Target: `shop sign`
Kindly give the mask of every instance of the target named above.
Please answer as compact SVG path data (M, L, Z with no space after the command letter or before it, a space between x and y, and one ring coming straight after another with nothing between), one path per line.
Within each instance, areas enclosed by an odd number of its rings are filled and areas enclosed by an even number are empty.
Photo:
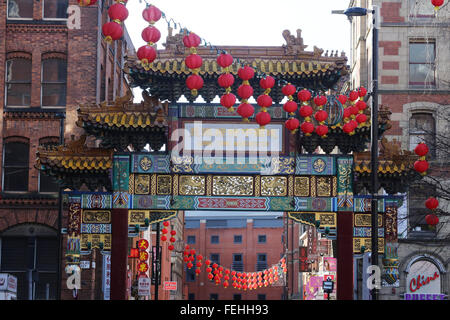
M0 291L6 291L13 292L17 292L17 278L14 276L10 274L5 273L1 273L0 276Z
M441 294L441 280L440 273L436 265L432 262L423 260L420 260L412 264L407 276L406 281L406 294Z
M151 282L149 278L145 276L140 276L138 280L138 295L141 296L149 296L150 294L150 284Z

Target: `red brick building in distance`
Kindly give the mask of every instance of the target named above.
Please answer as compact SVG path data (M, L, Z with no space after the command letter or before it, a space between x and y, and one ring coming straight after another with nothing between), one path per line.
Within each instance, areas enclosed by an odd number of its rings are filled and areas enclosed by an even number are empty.
M240 272L251 272L262 271L278 263L284 254L283 227L283 213L272 212L268 213L228 212L192 212L186 211L185 219L184 241L199 254L203 255L204 259L210 259L212 264L216 263L226 268ZM239 290L232 287L225 288L221 285L216 285L214 281L207 278L207 274L203 269L199 276L195 276L195 267L185 270L185 282L188 293L187 300L282 300L286 289L281 285L263 287L252 290Z
M61 277L61 299L73 299L72 294L65 286L64 255L59 255L58 225L66 226L66 216L58 222L58 186L35 168L37 147L41 145L59 145L63 137L66 142L79 136L81 129L76 127L77 108L82 104L113 100L118 96L123 96L129 88L122 71L125 56L128 51L135 52L132 43L126 31L123 39L109 45L102 39L101 26L108 21L107 8L113 1L100 1L94 6L80 8L76 0L6 0L0 2L0 105L2 118L0 122L0 153L3 160L0 172L2 183L0 206L0 272L13 273L18 279L18 299L59 299L57 281ZM91 268L82 272L82 288L79 292L79 299L102 299L102 256L94 251L83 260L90 260ZM64 235L60 247L65 248L66 244ZM30 280L33 280L33 293L29 289ZM58 275L58 264L63 273Z

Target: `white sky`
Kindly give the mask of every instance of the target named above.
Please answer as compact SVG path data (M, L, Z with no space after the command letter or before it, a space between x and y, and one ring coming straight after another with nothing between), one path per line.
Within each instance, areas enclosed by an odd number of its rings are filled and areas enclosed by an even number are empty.
M301 29L304 42L307 51L312 51L314 46L326 50L338 50L339 54L343 50L349 58L350 38L350 23L344 14L331 14L331 10L345 10L348 6L350 0L280 0L276 1L260 0L227 0L223 1L213 0L146 0L165 13L168 20L172 19L183 27L194 32L207 41L218 48L223 45L258 46L280 46L286 43L281 32L287 29L295 36L297 29ZM141 32L148 24L142 17L142 11L145 7L145 0L129 0L127 5L129 16L125 23L136 49L145 44L141 37ZM162 34L157 49L165 49L161 44L165 42L168 24L162 19L155 24ZM179 33L180 26L173 33Z

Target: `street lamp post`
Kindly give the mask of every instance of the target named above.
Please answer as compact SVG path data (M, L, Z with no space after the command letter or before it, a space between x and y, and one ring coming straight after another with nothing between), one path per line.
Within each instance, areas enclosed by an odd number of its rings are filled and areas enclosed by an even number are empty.
M377 174L378 170L378 31L380 27L380 14L378 6L373 6L373 10L368 10L364 8L356 7L349 8L344 11L343 14L350 18L356 16L365 16L369 13L372 13L373 20L372 27L372 102L371 119L372 123L371 132L371 182L372 186L371 199L371 225L372 229L371 238L371 266L378 266L378 201L377 197L378 189L378 178ZM378 300L378 288L375 286L372 290L372 300Z

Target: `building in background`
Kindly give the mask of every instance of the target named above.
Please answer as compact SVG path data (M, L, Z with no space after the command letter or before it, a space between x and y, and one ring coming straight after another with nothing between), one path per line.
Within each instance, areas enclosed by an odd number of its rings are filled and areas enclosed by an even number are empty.
M272 212L268 213L226 212L221 211L207 212L194 212L186 211L185 216L185 229L184 240L186 244L195 249L197 254L202 254L205 260L210 258L211 262L238 272L255 272L262 271L278 263L284 255L283 228L283 213ZM263 287L252 290L235 289L231 285L226 289L221 285L216 285L214 281L209 279L203 269L198 277L195 273L195 267L185 270L185 281L187 288L189 300L281 300L285 291L284 286L278 285Z
M425 207L424 201L431 196L436 196L440 202L439 211L449 214L448 187L450 180L448 138L450 134L450 44L450 6L448 1L436 12L430 0L351 0L348 7L362 7L371 9L373 4L380 8L381 22L379 33L379 58L378 62L379 80L379 108L386 107L391 113L391 127L383 136L389 141L394 141L398 148L394 152L401 150L413 151L419 142L425 142L431 148L427 158L430 163L429 176L410 188L403 207L398 213L398 243L386 250L383 260L383 268L391 271L394 275L389 279L383 279L382 299L407 299L403 294L422 293L449 294L449 280L445 273L450 269L448 263L450 255L448 236L450 232L448 219L445 215L440 216L440 223L435 227L430 227L425 221L425 216L432 212ZM372 15L351 18L351 88L365 87L370 89L372 85ZM370 264L367 254L357 257L355 276L359 278L357 287L362 288L362 270ZM414 290L414 283L419 275L435 279L419 290ZM360 299L368 295L359 290L354 297Z
M62 269L62 299L73 299L72 292L66 289L64 267L64 261L58 261L58 186L48 177L35 168L37 147L59 145L62 138L67 142L79 136L81 129L76 127L77 109L81 104L113 100L125 94L129 86L123 74L123 63L127 52L134 52L133 45L126 31L123 39L110 45L102 40L101 27L108 19L107 8L113 1L100 1L94 6L80 8L75 0L46 0L40 1L18 0L8 0L0 2L0 104L2 119L0 123L0 136L2 165L1 170L2 184L0 206L0 272L14 274L18 280L17 299L57 299L58 266ZM83 257L82 278L83 289L78 292L78 299L104 299L107 293L102 291L102 282L104 275L102 255L95 251ZM65 236L61 248L66 248ZM65 226L66 214L61 225ZM95 141L87 141L91 147ZM74 10L67 10L71 4ZM77 8L81 14L77 17Z

